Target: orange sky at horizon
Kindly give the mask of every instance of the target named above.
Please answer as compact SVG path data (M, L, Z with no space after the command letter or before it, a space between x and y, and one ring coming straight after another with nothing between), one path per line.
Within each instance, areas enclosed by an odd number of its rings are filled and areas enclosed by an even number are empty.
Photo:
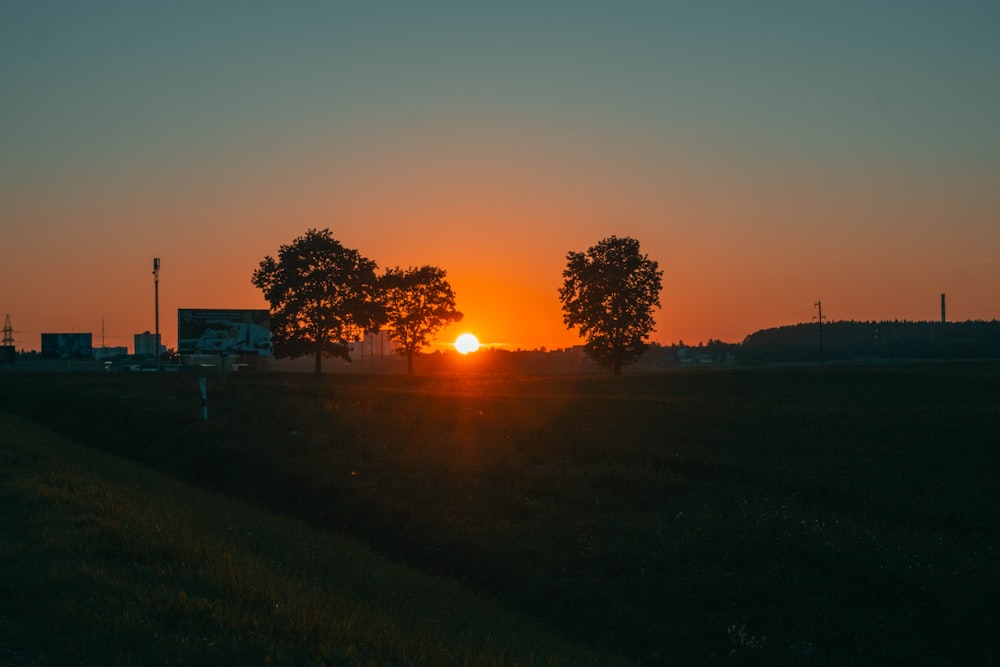
M599 167L559 174L566 153L512 156L472 168L468 154L450 155L439 149L432 161L417 153L388 153L365 169L329 163L297 168L311 177L285 181L267 164L219 179L208 173L164 171L153 189L146 174L129 181L90 182L85 190L8 204L6 209L55 233L13 232L20 252L5 258L5 280L31 276L1 307L12 316L18 347L38 349L40 332L91 331L99 347L103 319L107 346L132 345L132 334L154 329L152 257L161 257L160 328L166 346L175 347L177 308L267 308L249 278L259 261L310 228L330 228L334 237L385 267L430 264L445 268L465 319L441 332L437 345L446 347L463 331L473 332L483 344L515 349L568 347L583 342L564 327L557 293L568 250L583 250L610 234L635 236L664 272L662 303L652 341L696 343L714 338L736 343L757 329L811 320L818 299L829 319L937 319L940 293L948 291L954 319L961 319L967 293L1000 309L989 279L999 264L974 237L961 240L961 224L941 227L938 217L957 206L969 227L983 224L999 203L957 197L954 185L906 184L905 202L883 179L877 187L842 176L842 183L779 170L734 180L720 173L717 191L699 174L677 169L661 183L645 184L622 169L613 174ZM913 234L868 224L874 219L906 221ZM959 258L984 254L978 265ZM969 318L991 318L989 311L978 311ZM46 257L47 267L37 267L37 256ZM484 152L493 158L503 157L497 149Z

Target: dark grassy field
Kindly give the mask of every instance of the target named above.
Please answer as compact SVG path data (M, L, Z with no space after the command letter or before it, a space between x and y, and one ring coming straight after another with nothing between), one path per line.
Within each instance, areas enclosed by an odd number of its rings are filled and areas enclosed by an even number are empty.
M1000 611L1000 486L1000 363L735 370L604 377L439 376L409 377L232 375L225 383L209 377L210 422L202 423L196 377L181 374L45 375L6 373L0 377L0 408L37 421L90 446L100 447L188 481L365 541L377 552L491 596L571 641L625 654L643 664L771 664L776 665L997 664Z
M529 620L485 597L470 594L455 583L386 560L355 541L184 484L143 467L76 444L8 414L0 413L0 557L4 575L0 582L0 664L7 666L52 665L292 665L366 667L372 665L553 666L628 664L622 658L557 639Z

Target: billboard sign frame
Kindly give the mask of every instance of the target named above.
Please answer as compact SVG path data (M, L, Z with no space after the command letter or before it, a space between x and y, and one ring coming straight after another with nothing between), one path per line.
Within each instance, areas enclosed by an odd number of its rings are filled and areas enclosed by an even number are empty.
M178 354L249 355L271 356L272 352L270 329L270 311L260 309L207 309L179 308L177 317L178 335Z
M92 358L92 333L41 333L41 356L47 358L59 358L63 359L74 358Z

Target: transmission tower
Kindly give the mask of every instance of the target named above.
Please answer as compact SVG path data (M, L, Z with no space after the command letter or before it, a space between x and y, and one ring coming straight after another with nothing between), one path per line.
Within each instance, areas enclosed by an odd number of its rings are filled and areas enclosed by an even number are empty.
M10 316L8 313L5 318L3 329L2 345L8 346L13 346L15 343L13 335L14 331L11 322Z

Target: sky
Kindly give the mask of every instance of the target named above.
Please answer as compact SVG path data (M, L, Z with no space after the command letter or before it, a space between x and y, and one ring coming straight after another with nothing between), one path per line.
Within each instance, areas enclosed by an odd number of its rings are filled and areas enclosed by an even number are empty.
M662 304L651 340L662 343L737 342L758 329L812 321L820 301L826 320L939 319L941 293L946 293L949 320L998 319L1000 304L1000 2L677 2L255 2L59 2L7 0L0 4L0 317L10 315L17 348L39 349L41 332L93 332L95 346L132 346L132 334L155 329L153 257L160 257L159 318L164 344L175 348L177 308L267 308L250 279L261 260L312 228L325 229L381 267L435 265L446 270L465 320L441 332L442 346L468 330L486 344L514 349L561 348L582 342L564 323L557 293L569 251L582 251L611 235L635 237L663 272Z

